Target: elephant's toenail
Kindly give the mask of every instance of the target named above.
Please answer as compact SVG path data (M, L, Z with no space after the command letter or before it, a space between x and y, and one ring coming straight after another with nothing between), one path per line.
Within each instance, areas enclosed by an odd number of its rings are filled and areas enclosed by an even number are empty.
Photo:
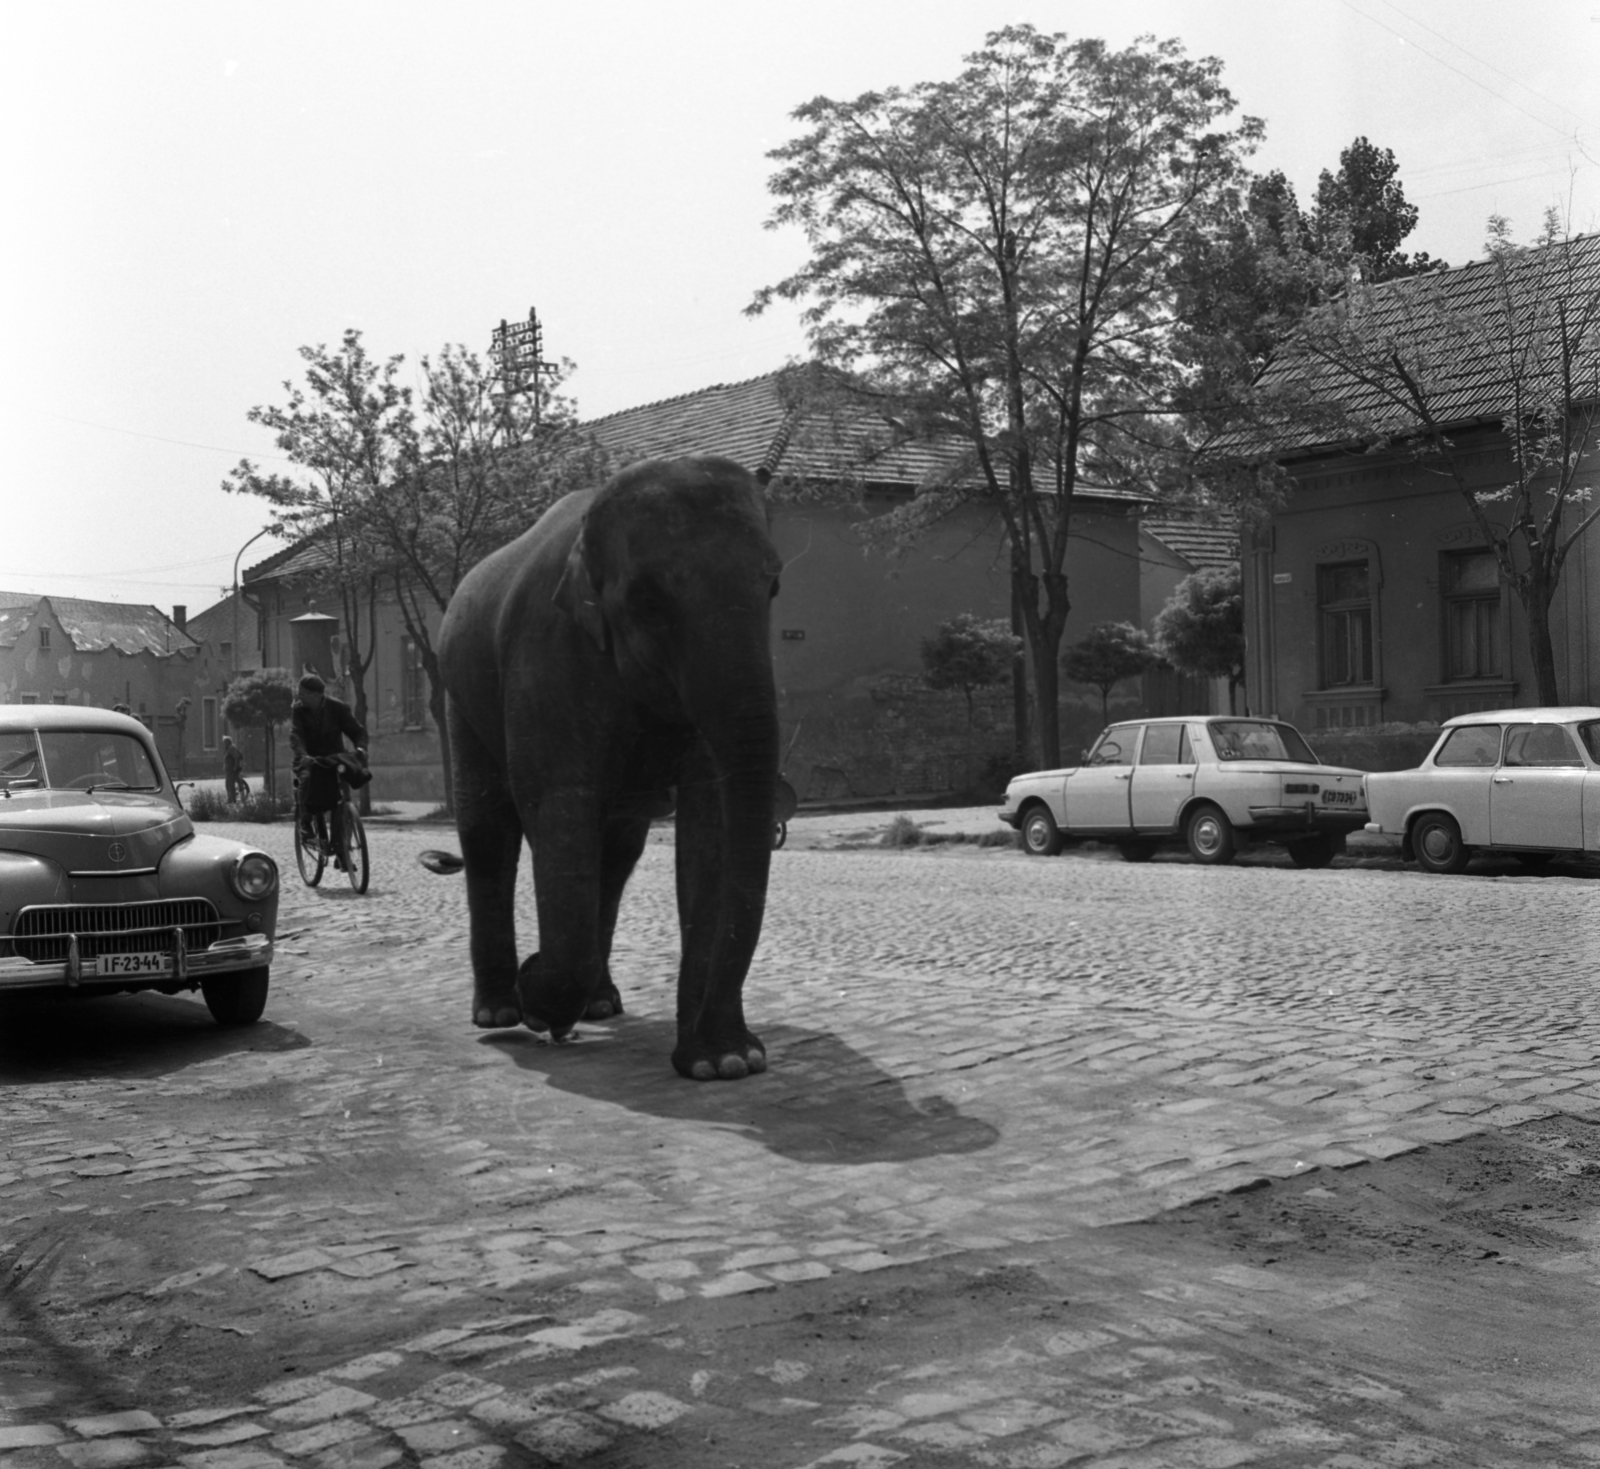
M694 1063L691 1069L692 1078L700 1080L707 1080L716 1079L717 1075L716 1069L710 1061L702 1060Z
M744 1058L735 1054L729 1054L721 1058L718 1069L719 1074L722 1079L741 1079L749 1074L749 1069Z
M767 1061L763 1052L752 1052L748 1058L749 1069L752 1074L763 1073L767 1068Z

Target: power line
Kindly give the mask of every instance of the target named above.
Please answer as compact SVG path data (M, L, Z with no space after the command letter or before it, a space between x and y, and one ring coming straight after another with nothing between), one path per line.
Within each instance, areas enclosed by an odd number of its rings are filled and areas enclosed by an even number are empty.
M1541 126L1548 128L1564 138L1569 136L1566 131L1545 119L1536 115L1496 90L1405 36L1386 23L1362 10L1350 0L1341 0L1344 5L1361 17L1400 40L1447 69L1488 93Z
M247 451L174 438L73 417L52 412L48 415L63 422L110 432L170 444L243 457L271 458L289 462L295 462L288 456L268 451Z

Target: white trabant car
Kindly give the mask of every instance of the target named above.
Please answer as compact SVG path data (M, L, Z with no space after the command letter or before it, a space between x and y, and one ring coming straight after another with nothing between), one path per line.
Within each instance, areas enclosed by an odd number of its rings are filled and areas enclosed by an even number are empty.
M1324 867L1342 848L1345 836L1368 821L1363 772L1321 764L1294 726L1268 719L1230 716L1190 716L1132 721L1107 728L1077 767L1021 775L1010 781L999 817L1021 833L1025 852L1052 856L1069 841L1090 838L1115 842L1127 861L1146 861L1161 844L1184 842L1196 861L1217 866L1232 861L1241 843L1263 840L1283 844L1297 867Z
M1600 707L1547 707L1492 711L1459 716L1446 721L1432 750L1417 769L1369 774L1367 832L1400 837L1402 856L1433 873L1462 872L1475 850L1503 850L1535 866L1558 854L1600 852Z

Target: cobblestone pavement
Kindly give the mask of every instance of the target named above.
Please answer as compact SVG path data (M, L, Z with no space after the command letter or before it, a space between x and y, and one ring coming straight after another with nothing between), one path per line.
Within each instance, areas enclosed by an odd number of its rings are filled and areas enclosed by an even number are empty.
M968 845L913 852L825 850L799 817L794 846L776 855L767 925L746 998L773 1070L740 1085L688 1085L669 1070L676 937L669 833L654 835L627 901L613 965L629 1014L566 1045L470 1029L463 885L422 871L416 853L454 840L445 828L374 827L372 893L300 887L283 828L214 827L274 850L287 880L268 1019L244 1033L217 1030L190 999L126 998L8 1018L0 1055L0 1469L148 1466L485 1469L497 1463L1094 1466L1600 1463L1596 1376L1573 1378L1600 1305L1600 1234L1526 1269L1484 1272L1452 1370L1407 1354L1430 1324L1360 1278L1287 1274L1154 1247L1113 1229L1197 1198L1320 1170L1333 1190L1343 1170L1553 1114L1600 1112L1600 1035L1588 882L1565 876L1436 878L1383 866L1325 871L1027 857ZM1495 1321L1548 1310L1552 1362L1495 1361ZM531 889L524 885L522 949L532 948Z

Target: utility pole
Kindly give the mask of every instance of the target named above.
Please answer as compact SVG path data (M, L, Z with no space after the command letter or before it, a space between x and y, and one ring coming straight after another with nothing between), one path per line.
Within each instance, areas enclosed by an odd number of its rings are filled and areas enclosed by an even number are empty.
M511 404L516 396L531 392L533 396L533 415L535 427L539 425L540 411L539 378L556 374L557 365L544 361L542 354L542 328L535 308L531 308L526 322L508 323L504 318L492 334L490 356L497 364L501 388L496 397L503 413L508 437L511 429Z

